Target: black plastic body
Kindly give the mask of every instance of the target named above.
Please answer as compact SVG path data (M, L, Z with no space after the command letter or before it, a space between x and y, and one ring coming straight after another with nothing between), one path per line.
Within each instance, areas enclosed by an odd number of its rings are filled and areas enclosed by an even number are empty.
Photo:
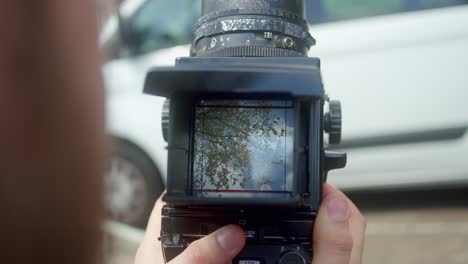
M154 68L147 76L144 92L170 98L170 107L168 149L168 175L165 201L177 206L193 206L222 205L242 207L247 206L276 206L292 208L307 206L312 210L317 210L320 203L321 191L321 184L324 178L323 116L324 92L320 74L320 61L316 58L185 58L179 59L175 68ZM236 198L203 198L193 196L191 188L192 178L192 136L194 107L197 101L208 98L223 99L282 99L286 98L293 101L295 113L294 158L294 190L289 198L258 198L254 199Z
M167 191L163 199L167 204L162 211L162 222L161 239L166 263L180 253L193 241L227 224L239 224L246 230L247 244L234 263L251 260L261 264L282 263L281 259L301 256L306 263L310 263L312 245L311 240L314 220L321 202L322 188L328 170L344 166L346 158L339 154L326 152L323 141L325 95L320 73L320 61L316 58L179 58L175 67L154 68L148 73L145 85L145 93L166 97L170 99L168 146L168 168ZM286 198L210 198L194 196L191 189L192 171L194 107L199 99L237 99L292 100L294 107L295 122L294 147L294 171L293 190L290 196Z
M161 238L165 261L170 261L187 248L190 243L228 224L238 224L246 231L246 246L232 263L237 264L241 261L258 261L246 263L276 264L283 255L293 252L301 255L310 264L312 253L312 246L311 239L312 229L316 214L307 207L287 210L273 207L230 208L216 207L205 207L179 208L171 206L165 206L162 212ZM173 234L180 234L175 239Z

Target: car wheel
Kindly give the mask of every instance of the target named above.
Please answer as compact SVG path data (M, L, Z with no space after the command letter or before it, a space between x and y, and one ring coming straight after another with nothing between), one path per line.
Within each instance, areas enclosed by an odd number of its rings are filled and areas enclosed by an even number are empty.
M152 209L156 200L164 189L164 187L157 169L149 157L142 150L130 143L119 141L114 141L112 153L108 170L105 177L104 186L105 190L104 197L105 207L107 215L112 219L126 224L138 227L145 227Z

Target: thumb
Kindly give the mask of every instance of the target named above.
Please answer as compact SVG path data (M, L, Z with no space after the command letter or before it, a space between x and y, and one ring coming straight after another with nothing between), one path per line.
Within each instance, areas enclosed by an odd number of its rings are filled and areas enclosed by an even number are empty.
M195 264L228 263L241 251L245 244L245 236L244 231L239 227L234 225L230 225L220 229L209 235L199 240L192 242L186 250L170 262L170 264Z
M353 250L353 241L349 226L350 212L347 199L343 194L332 187L326 184L326 190L324 189L325 196L318 214L315 224L313 238L314 253L313 264L346 264L350 263L352 248Z

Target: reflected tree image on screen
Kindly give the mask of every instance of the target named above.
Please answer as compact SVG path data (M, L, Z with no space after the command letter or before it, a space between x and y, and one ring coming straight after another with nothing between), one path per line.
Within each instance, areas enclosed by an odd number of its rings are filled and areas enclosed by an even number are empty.
M292 101L216 100L202 100L197 104L195 112L194 137L193 173L192 189L195 195L207 197L275 197L288 195L292 189L294 122Z

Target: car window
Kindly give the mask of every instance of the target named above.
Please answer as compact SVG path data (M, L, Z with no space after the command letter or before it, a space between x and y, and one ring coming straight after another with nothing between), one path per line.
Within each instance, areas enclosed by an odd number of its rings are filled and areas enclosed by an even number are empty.
M468 4L468 0L355 0L351 1L347 0L323 0L319 1L313 0L309 0L308 11L308 17L311 24L316 24L336 21L353 19L374 16L396 13L444 7L466 4Z
M135 53L142 54L155 50L190 43L192 40L197 20L200 15L201 9L199 1L187 0L148 0L136 13L129 22L129 29L132 35L133 43L128 43Z

